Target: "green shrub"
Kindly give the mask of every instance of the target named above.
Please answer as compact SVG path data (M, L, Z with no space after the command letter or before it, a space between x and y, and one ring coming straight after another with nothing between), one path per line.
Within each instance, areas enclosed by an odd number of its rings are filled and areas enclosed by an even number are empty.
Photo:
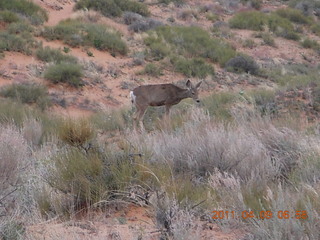
M280 16L274 13L270 15L268 19L268 26L270 30L271 31L275 33L278 36L288 39L295 40L299 40L299 36L296 32L293 25L292 24L288 19L280 17Z
M313 40L309 38L305 38L301 43L301 45L305 48L309 48L313 49L318 50L320 49L320 46L317 40Z
M278 36L289 39L294 40L299 40L299 34L297 34L292 23L286 18L282 17L276 13L272 13L268 15L261 12L253 11L249 11L245 12L241 12L237 14L229 20L230 27L235 28L244 29L248 29L256 31L263 31L265 26L268 26L269 30L274 33Z
M311 26L311 31L318 36L320 36L320 24L318 23L316 23Z
M271 34L267 33L263 33L262 32L261 37L263 41L266 45L274 47L276 46L275 41Z
M0 21L2 21L8 23L18 22L19 21L19 17L13 12L6 10L2 10L4 11L0 11Z
M177 59L176 60L172 59L173 64L176 71L181 73L188 77L191 77L204 78L209 75L213 75L214 74L214 70L212 66L206 63L203 59L199 58L186 59L186 58L181 57Z
M75 8L76 9L84 9L82 8L92 9L101 12L103 15L108 16L115 16L115 17L119 16L125 11L127 11L137 13L143 16L148 16L150 13L146 5L142 3L137 2L130 0L97 0L93 1L87 0L81 0L76 3Z
M81 66L77 64L69 63L61 63L53 65L52 65L47 68L44 74L44 77L54 83L67 83L72 86L77 87L83 86L83 80L82 82L81 78L83 75Z
M155 29L156 35L154 32L150 32L148 37L145 40L146 45L151 46L156 42L159 42L165 44L169 47L172 54L176 54L181 55L187 58L207 58L222 65L228 60L233 57L234 57L236 53L234 49L232 49L230 45L217 39L211 38L210 34L206 31L198 27L164 26L162 26Z
M20 101L21 102L30 104L35 103L43 109L50 105L50 101L48 97L48 93L46 88L47 87L36 84L12 84L12 85L2 88L0 92L0 95L4 97L9 98Z
M36 4L31 1L25 0L1 0L0 3L0 10L7 10L18 14L27 17L31 24L36 25L42 24L44 22L48 20L48 17L46 11Z
M261 115L262 116L264 116L272 114L276 114L278 109L277 108L276 99L276 95L274 91L270 90L259 89L251 92L249 94L253 99L253 100L255 107Z
M292 22L300 24L310 24L312 23L312 19L302 14L302 12L296 9L290 8L282 8L275 11L275 13L283 18L285 18L291 21Z
M246 39L243 43L242 45L243 47L252 49L257 46L256 45L256 44L254 40L250 39Z
M89 207L91 205L101 200L108 188L105 178L104 173L103 163L98 154L88 154L84 153L78 149L74 148L60 153L53 158L55 168L51 170L47 180L53 189L58 190L72 197L70 209L66 209L67 211L78 210Z
M241 12L232 17L229 21L230 28L247 29L248 29L256 31L263 31L265 26L267 22L267 15L257 11L248 11L244 12Z
M230 110L230 108L232 105L237 99L236 95L232 93L228 92L223 92L221 93L213 94L201 100L203 101L204 107L208 112L208 113L216 119L224 121L228 121L232 120L232 116Z
M181 6L182 5L185 3L185 0L158 0L159 3L168 4L172 2L173 3L177 6Z
M41 47L36 50L36 55L39 60L46 62L52 62L57 63L66 62L73 63L77 63L77 59L74 57L69 55L63 54L60 50L56 49L53 49L47 46L46 48Z
M46 27L42 33L42 36L50 40L63 40L67 44L73 47L82 46L91 46L96 48L99 50L107 50L115 54L115 53L126 54L128 50L127 46L125 42L121 40L120 34L114 32L110 29L105 26L106 25L98 24L81 22L80 20L73 20L69 19L59 23L56 27Z
M148 75L156 77L162 75L162 71L161 68L156 65L152 63L148 63L145 67L143 73Z
M150 49L149 55L152 59L156 61L161 60L164 58L169 55L170 51L170 47L163 43L158 41L155 41L149 45Z
M33 37L29 34L20 34L22 35L11 34L5 31L1 32L0 33L0 52L6 51L10 51L19 52L29 55L33 54L32 53L32 48L36 46L36 43Z
M26 33L31 33L35 30L34 29L30 24L23 22L14 22L9 25L7 29L8 33L13 34L19 34L23 33L28 34Z

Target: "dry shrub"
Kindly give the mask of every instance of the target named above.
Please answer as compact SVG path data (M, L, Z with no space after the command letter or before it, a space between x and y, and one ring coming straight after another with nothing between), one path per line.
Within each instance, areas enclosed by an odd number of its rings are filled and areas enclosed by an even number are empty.
M26 119L23 123L23 126L21 130L23 136L26 140L29 145L39 145L43 134L43 128L41 123L35 119L33 118L28 118L30 119Z
M169 239L176 240L181 239L192 240L199 239L200 237L197 221L197 219L192 211L185 209L180 209L179 205L175 199L169 199L164 192L161 196L156 196L158 197L156 205L156 222L158 227L161 231L161 239Z
M58 130L58 135L59 137L63 142L75 147L85 148L88 143L94 138L95 134L94 130L90 124L88 120L82 119L77 120L67 119L62 124Z
M228 126L218 123L213 124L208 120L203 123L203 119L209 118L206 114L197 112L197 118L188 122L176 132L156 132L141 139L132 141L148 147L154 154L151 161L156 161L169 162L173 167L174 173L188 173L194 175L199 178L213 172L216 167L219 171L235 174L236 172L241 180L246 181L253 174L257 180L268 180L280 177L286 177L294 168L299 160L300 156L304 151L303 139L298 141L300 135L288 129L276 127L266 120L260 119L248 123L242 122L238 125L234 126Z
M14 203L12 201L12 197L15 192L22 183L20 181L20 177L23 170L27 167L28 163L28 156L29 152L28 147L23 137L15 127L11 126L6 126L0 125L0 217L2 214L6 215L6 211L14 207ZM10 208L7 206L10 205Z

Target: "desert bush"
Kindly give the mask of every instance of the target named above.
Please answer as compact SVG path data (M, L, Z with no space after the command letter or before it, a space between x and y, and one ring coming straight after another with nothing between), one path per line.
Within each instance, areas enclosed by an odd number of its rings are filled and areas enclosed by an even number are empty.
M313 107L315 110L319 112L320 110L320 88L319 86L317 87L314 89L313 89L312 94L313 102L312 100Z
M8 33L13 34L29 33L32 33L34 31L34 27L31 25L27 23L21 22L14 22L9 25L7 29ZM22 36L26 36L26 34L25 35ZM28 37L31 38L31 37L32 36Z
M208 176L208 173L213 173L215 168L223 172L227 172L231 174L237 174L241 181L247 181L251 176L255 176L255 181L259 181L268 182L273 179L280 178L286 178L296 168L300 158L300 154L304 153L303 142L297 142L297 134L288 129L276 127L264 120L258 120L244 125L242 121L238 127L224 126L216 123L212 126L208 120L204 120L205 116L199 116L199 111L193 123L189 122L177 132L164 132L146 138L140 144L147 144L149 151L153 152L151 161L162 161L167 164L172 164L172 170L174 174L190 174L197 178ZM228 152L224 147L228 145ZM199 124L199 118L200 120L202 124Z
M35 40L34 39L31 35L27 34L28 35L20 34L22 35L11 34L6 31L2 31L1 33L0 31L0 52L7 51L11 51L20 52L29 55L33 54L32 53L32 49L36 44Z
M95 134L94 130L90 124L87 120L83 119L78 120L66 119L66 120L62 122L58 129L58 136L61 141L71 146L76 147L82 149L86 149L95 136Z
M72 210L77 210L85 208L101 200L107 188L103 173L103 163L97 154L84 154L81 150L73 148L74 149L68 149L60 153L53 157L54 165L47 177L48 182L52 188L65 194L65 199L61 201L66 201L69 195L72 199L71 205L67 210L70 214Z
M214 68L210 65L206 63L203 59L199 58L186 59L186 58L181 57L177 59L171 59L171 63L172 62L176 72L179 72L183 74L188 77L191 77L204 78L209 75L213 75L214 73Z
M246 11L248 12L243 12L239 13L234 16L229 20L229 24L231 28L246 29L248 29L258 31L263 31L265 26L267 22L266 15L260 12L256 11Z
M266 25L269 29L269 30L274 33L278 36L289 39L295 40L299 40L299 34L297 34L292 23L286 18L282 17L276 13L272 13L268 15L260 12L254 11L249 11L245 12L241 12L237 14L229 20L230 27L235 28L244 29L248 29L256 31L263 31Z
M66 83L74 87L78 87L83 86L83 80L82 82L81 78L83 75L81 66L77 64L69 63L61 63L53 65L52 65L48 67L44 73L44 77L54 83Z
M308 24L308 25L312 23L312 19L307 17L306 16L302 14L302 12L296 9L290 8L281 8L274 12L278 15L291 21L292 22L300 24Z
M177 6L183 6L181 5L185 4L185 0L158 0L159 4L160 3L166 4L173 3Z
M75 9L85 9L83 8L92 9L101 12L103 15L108 16L121 16L122 13L126 11L133 12L139 14L143 16L147 16L150 14L148 9L146 5L142 3L137 2L130 0L110 0L106 1L100 0L93 1L83 0L79 0L75 6Z
M157 41L155 41L149 45L150 51L148 52L148 56L152 58L153 60L158 61L163 59L170 54L170 47L168 46L164 43Z
M223 93L213 94L203 99L202 101L204 105L205 110L214 118L219 120L228 121L232 120L232 116L230 110L230 108L235 101L237 101L237 97L236 95L229 92L221 92Z
M275 41L271 34L267 33L262 33L261 35L262 41L263 39L264 44L274 47L276 47Z
M18 22L19 21L19 17L13 12L7 10L4 10L0 11L0 21L2 21L8 23Z
M269 116L277 113L278 109L277 110L276 96L275 92L271 90L257 89L257 90L249 92L249 95L253 100L254 105L257 111L257 112L261 114L261 116Z
M15 193L22 184L21 181L21 176L23 171L29 163L29 150L27 145L23 137L18 130L18 129L11 125L0 125L0 152L1 156L0 161L0 206L1 204L0 215L1 217L9 215L15 206L12 202L14 202Z
M41 47L36 50L36 55L39 60L46 62L52 62L57 63L66 62L73 63L77 63L77 59L74 57L70 55L63 54L60 50L56 49L53 49L47 46L46 48Z
M316 0L311 0L307 1L301 0L293 0L289 1L289 6L292 8L299 9L297 10L301 11L304 16L312 16L314 15L319 17L320 9L320 5L318 1Z
M73 47L82 46L92 46L98 49L103 51L107 50L114 54L117 53L126 54L128 50L126 43L122 40L119 34L106 27L105 25L99 24L80 22L82 21L69 19L59 23L57 26L51 27L46 27L41 34L47 39L54 40L63 40L67 44Z
M163 23L159 21L155 20L151 18L143 18L138 20L137 20L132 23L129 25L129 29L130 31L139 32L145 32L152 29L156 28L163 25Z
M6 220L0 224L0 235L1 239L6 240L20 240L24 239L26 230L22 223L20 223L12 218L8 220Z
M152 63L148 63L145 67L143 71L143 73L148 75L156 77L162 75L162 71L161 68L156 65Z
M320 49L320 46L317 40L314 40L309 38L305 38L301 43L301 45L305 48L309 48L313 49L318 50Z
M320 24L318 23L316 23L311 26L311 31L318 36L320 36Z
M31 84L13 84L9 86L2 88L0 92L0 95L4 97L9 98L26 103L30 104L35 103L41 108L44 110L44 109L50 105L50 101L48 97L48 93L46 88L47 87L36 84L29 83Z
M125 12L123 16L125 24L129 25L129 27L128 27L130 31L139 32L144 32L150 30L159 26L163 25L163 23L159 21L155 20L151 18L147 18L135 13L131 12Z
M155 33L151 31L149 35L145 40L146 45L151 46L153 42L158 42L167 44L170 48L172 54L182 55L187 58L194 57L198 57L207 58L214 62L218 62L222 66L231 58L235 56L236 52L226 43L214 38L211 38L209 33L198 27L194 27L162 26L155 29Z
M0 2L0 10L7 10L21 15L25 17L29 20L31 24L35 25L39 25L48 20L47 12L38 5L30 1L26 0L4 0Z
M225 68L229 71L239 73L245 72L250 74L255 75L259 74L259 67L252 57L241 55L239 56L235 56L237 57L230 59L227 63L226 61Z
M299 40L300 36L299 35L294 28L293 24L287 19L279 16L280 15L275 14L271 14L268 19L268 26L270 30L271 31L275 33L278 36L288 39L295 40Z
M252 49L257 46L256 45L256 44L254 40L250 39L246 39L243 43L242 46L243 44L243 48L244 47Z
M285 86L292 89L297 88L305 87L309 85L310 84L318 84L319 80L317 76L318 74L317 72L319 68L319 66L310 66L303 64L286 64L288 65L280 66L282 67L277 66L269 70L267 73L276 83L282 86ZM280 72L283 71L283 73Z

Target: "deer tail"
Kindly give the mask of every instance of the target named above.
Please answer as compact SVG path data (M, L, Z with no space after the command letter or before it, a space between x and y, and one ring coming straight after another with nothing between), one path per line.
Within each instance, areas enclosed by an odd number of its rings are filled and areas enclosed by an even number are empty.
M132 104L135 104L136 97L133 92L134 91L130 91L130 97Z

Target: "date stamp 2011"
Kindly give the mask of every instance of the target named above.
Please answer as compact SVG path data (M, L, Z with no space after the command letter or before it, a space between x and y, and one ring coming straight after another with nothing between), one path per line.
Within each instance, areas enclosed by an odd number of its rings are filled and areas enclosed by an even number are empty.
M244 211L238 212L234 211L222 210L214 210L216 211L212 211L212 219L217 219L215 220L222 219L253 219L251 218L260 219L270 219L274 218L283 219L298 219L302 220L308 219L308 215L307 211L290 211L286 210L272 211L262 211L258 212L252 211Z

